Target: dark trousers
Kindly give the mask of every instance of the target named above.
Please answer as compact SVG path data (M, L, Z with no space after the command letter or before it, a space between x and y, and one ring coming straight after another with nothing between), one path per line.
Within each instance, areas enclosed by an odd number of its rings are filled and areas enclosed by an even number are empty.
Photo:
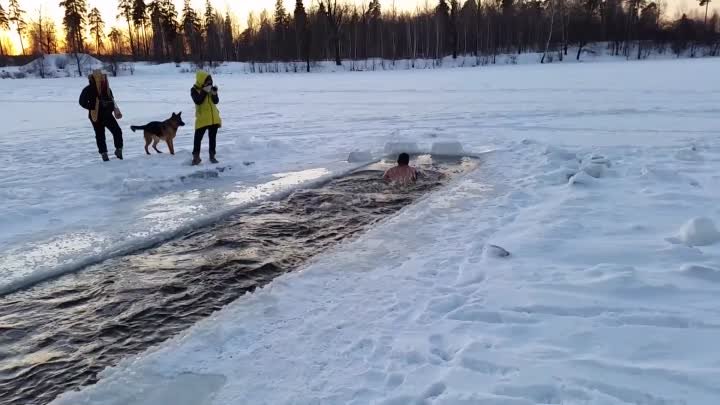
M209 152L210 156L215 156L216 152L216 142L217 134L219 127L218 125L212 125L195 130L194 139L193 155L199 155L201 150L201 144L206 130L208 130L209 136Z
M123 142L122 131L115 118L113 117L106 117L96 122L92 123L95 133L98 150L100 154L108 153L106 143L106 128L110 131L113 137L114 145L116 149L123 149Z

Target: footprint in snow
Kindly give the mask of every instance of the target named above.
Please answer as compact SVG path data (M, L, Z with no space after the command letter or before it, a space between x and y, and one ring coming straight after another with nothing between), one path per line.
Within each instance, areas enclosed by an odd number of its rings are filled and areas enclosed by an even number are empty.
M483 251L484 256L488 257L501 258L506 258L511 256L510 252L503 248L499 246L490 244L484 246Z

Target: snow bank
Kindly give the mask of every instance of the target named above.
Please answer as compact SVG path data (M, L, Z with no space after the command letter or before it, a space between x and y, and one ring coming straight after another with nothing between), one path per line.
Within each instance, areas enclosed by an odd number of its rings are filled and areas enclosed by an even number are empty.
M574 186L582 185L587 186L592 185L596 182L595 178L597 177L584 170L581 171L571 176L568 182L569 185Z
M700 162L703 161L703 157L699 153L695 147L691 147L689 148L685 148L678 151L675 155L676 159L680 160Z
M422 152L420 148L416 142L388 142L385 146L384 150L387 155L396 155L402 153L414 154Z
M704 246L711 245L719 241L720 241L720 233L711 219L703 217L696 217L698 218L693 218L683 225L678 234L678 240L683 243L689 246Z
M373 157L371 152L367 151L354 151L349 154L348 158L348 162L352 163L363 162L369 162L373 160Z
M84 75L88 75L93 69L103 69L104 65L101 61L88 54L47 54L19 68L20 71L33 76L49 78L64 77L73 77L78 75L78 63Z
M464 149L461 143L455 141L453 142L437 142L433 143L431 150L432 154L435 155L458 156L462 156L464 152Z
M460 55L455 59L450 56L439 59L409 59L387 60L380 59L354 60L343 60L338 67L334 60L311 62L311 73L362 72L449 69L476 67L499 67L533 65L541 64L542 52L530 52L521 54L499 54L494 57L486 56ZM203 67L215 74L225 75L262 73L305 74L305 62L227 62ZM626 57L613 55L607 43L597 43L587 45L580 61L573 57L565 57L561 62L556 53L549 54L545 64L549 65L603 62L628 62ZM184 62L179 64L171 63L162 64L140 63L135 65L136 74L192 73L198 68L194 63ZM677 56L669 51L660 54L654 49L644 60L676 60ZM577 55L577 48L568 48L569 55ZM689 52L681 57L689 58ZM697 55L704 54L698 50Z
M699 279L699 280L717 283L720 283L720 270L716 268L698 265L686 264L680 269L681 273L689 277Z

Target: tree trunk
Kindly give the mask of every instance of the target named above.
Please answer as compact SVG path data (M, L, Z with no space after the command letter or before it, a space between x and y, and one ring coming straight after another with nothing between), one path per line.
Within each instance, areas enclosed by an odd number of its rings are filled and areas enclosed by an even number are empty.
M554 0L550 0L551 14L550 28L548 37L541 61L541 64L545 64L544 63L551 41L553 32L554 22L555 11L554 8Z
M149 47L149 43L147 33L146 25L144 21L142 22L142 26L144 41L144 47L143 45L144 53L145 57L148 57L150 52Z
M334 44L335 60L336 66L342 66L342 64L340 52L340 36L337 32L334 36L333 40Z
M78 69L78 73L79 77L82 77L82 70L80 58L80 55L76 50L75 55L76 61Z
M580 59L584 44L585 43L581 41L579 44L576 60L579 61L580 61Z
M18 32L20 43L23 57L25 55L25 51L24 44L23 40L22 33L19 29L17 32Z
M131 18L129 15L125 15L128 25L128 34L130 42L131 52L133 59L136 59L136 50L133 38L131 26Z

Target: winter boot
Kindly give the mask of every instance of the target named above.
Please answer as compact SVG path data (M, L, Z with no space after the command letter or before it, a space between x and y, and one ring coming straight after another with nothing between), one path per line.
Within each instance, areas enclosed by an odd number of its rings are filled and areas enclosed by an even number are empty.
M215 154L211 154L210 157L210 162L213 164L217 164L220 162L215 158Z
M108 162L109 160L108 154L106 153L102 153L101 155L102 159L104 162Z
M115 155L119 160L123 160L122 149L122 148L115 150Z
M193 154L193 156L192 165L195 166L199 165L202 161L199 155L200 154Z

